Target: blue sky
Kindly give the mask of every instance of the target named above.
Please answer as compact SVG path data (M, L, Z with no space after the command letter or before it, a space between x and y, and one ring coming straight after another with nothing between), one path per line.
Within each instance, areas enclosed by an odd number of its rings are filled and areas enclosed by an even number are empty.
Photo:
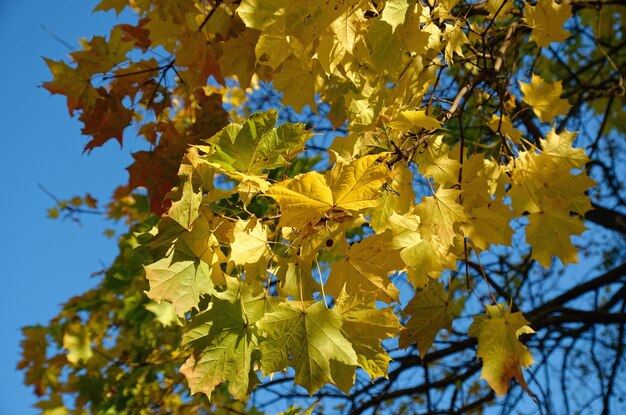
M46 209L53 205L53 201L36 186L39 182L59 197L64 198L91 192L97 199L106 200L116 186L127 181L125 168L131 162L130 151L112 142L88 155L81 154L86 137L81 136L78 121L69 118L63 97L51 95L38 85L51 78L42 56L58 59L67 58L68 48L44 30L42 26L75 47L81 38L105 33L115 19L114 13L90 13L97 2L89 0L39 1L32 2L0 0L0 48L2 59L0 74L3 83L0 95L0 148L3 185L0 207L3 222L0 242L2 339L0 348L0 415L25 415L37 413L32 407L35 401L31 391L24 386L22 373L15 369L19 356L20 327L46 322L59 311L61 303L95 285L96 280L89 276L111 262L116 252L116 241L103 237L103 230L111 225L96 217L84 217L80 226L70 221L53 221L46 218Z

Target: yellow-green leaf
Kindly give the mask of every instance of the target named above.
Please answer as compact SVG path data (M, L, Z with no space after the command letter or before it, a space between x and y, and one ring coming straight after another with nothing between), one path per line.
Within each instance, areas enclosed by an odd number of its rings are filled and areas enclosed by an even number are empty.
M343 290L336 300L335 310L342 315L343 323L341 330L350 341L357 355L358 365L368 373L372 379L383 376L387 377L388 364L391 359L383 347L381 341L391 337L395 337L402 328L392 307L378 308L369 301L365 295L349 295Z
M257 346L256 328L249 324L240 298L230 301L214 297L210 309L195 316L192 320L183 338L183 344L192 348L192 354L181 367L180 371L187 379L192 394L200 392L206 394L209 399L216 386L224 382L235 399L243 399L249 394L250 388L249 379L257 380L252 368L253 360L252 355Z
M520 312L511 313L510 308L507 309L506 304L486 305L486 315L476 315L468 333L469 336L477 338L478 342L477 357L482 359L483 365L481 378L486 380L499 397L507 392L510 380L515 378L525 390L528 390L522 371L522 367L526 368L535 362L528 349L518 340L520 334L535 333L528 325L529 323Z
M412 317L405 326L406 329L400 333L400 346L405 348L416 342L422 359L427 354L433 343L435 338L441 329L451 330L453 318L449 299L442 282L430 279L427 286L416 292L415 297L406 305L405 312Z
M208 264L196 258L174 251L174 252L152 264L145 266L146 277L150 284L150 289L146 295L158 303L162 300L168 300L175 308L177 315L182 316L193 307L197 307L201 296L210 292L213 286L210 276L210 269Z
M63 337L63 347L68 350L67 359L72 364L77 365L82 361L83 364L88 362L92 358L93 354L91 346L91 337L87 327L79 323L70 323L65 329Z
M344 377L345 373L333 374L331 370L331 360L340 367L334 370L346 371L354 376L354 370L358 363L356 354L351 344L341 332L342 317L336 310L326 308L323 302L307 303L288 301L277 307L276 311L267 314L258 323L258 327L264 331L266 339L259 345L262 353L261 362L264 373L270 374L291 367L295 370L295 383L303 386L311 395L327 383L337 384L335 377Z

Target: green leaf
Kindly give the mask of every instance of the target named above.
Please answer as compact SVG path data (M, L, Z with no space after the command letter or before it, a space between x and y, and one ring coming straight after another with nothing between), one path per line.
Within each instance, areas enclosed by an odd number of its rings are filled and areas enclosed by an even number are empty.
M187 379L192 394L202 392L210 399L212 393L216 386L222 383L226 383L229 391L236 399L243 399L250 393L250 380L258 380L252 369L253 354L257 348L256 328L250 324L240 299L236 298L232 301L214 297L210 309L195 316L192 320L183 338L183 344L191 347L193 351L191 355L179 370Z
M266 338L260 345L262 355L261 362L264 373L273 373L291 367L295 369L295 383L303 386L311 395L327 383L338 384L346 376L353 377L354 369L358 363L356 354L351 344L340 331L342 324L341 315L335 310L326 308L322 302L306 303L289 301L278 306L275 312L266 314L257 326L265 332ZM331 371L331 360L333 364L333 371Z
M231 123L206 142L215 146L216 151L206 156L205 160L218 169L236 179L242 180L243 175L254 176L259 176L268 170L285 165L303 149L303 144L311 136L304 129L304 124L283 124L274 129L279 112L272 110L261 113L254 113L244 124Z

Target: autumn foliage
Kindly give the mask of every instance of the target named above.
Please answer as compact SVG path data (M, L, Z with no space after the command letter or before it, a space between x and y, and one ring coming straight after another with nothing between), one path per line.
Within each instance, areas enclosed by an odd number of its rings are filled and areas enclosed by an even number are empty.
M368 387L398 380L392 361L413 358L413 367L434 366L460 350L471 351L455 370L434 369L452 380L431 388L456 387L450 413L480 408L518 383L535 401L540 399L523 374L539 358L524 345L547 317L532 310L520 264L551 270L580 260L571 236L582 235L592 205L588 195L597 183L587 175L591 160L568 122L582 111L594 111L572 96L563 71L552 71L551 48L577 37L571 24L592 26L608 6L592 7L591 2L540 0L534 3L492 0L482 2L390 0L384 1L293 1L286 0L142 1L102 0L94 10L131 14L135 23L116 25L108 35L88 39L64 61L46 60L54 79L42 84L49 92L66 96L69 113L82 121L87 154L110 141L143 140L145 149L134 153L128 181L117 189L103 214L128 224L129 232L119 238L120 252L97 288L70 300L48 326L26 327L21 366L38 396L43 413L61 408L66 413L195 413L262 410L247 398L281 379L299 385L329 408L322 398L355 400L334 408L357 412L382 404L410 414L423 404L415 393L380 395ZM257 96L271 96L273 89L282 95L282 106L254 103ZM612 60L589 39L578 42L605 61ZM593 99L616 99L619 91L605 89ZM610 79L621 71L604 68L595 76ZM394 407L393 398L409 397L403 407ZM503 256L498 272L486 265ZM593 35L604 40L610 27ZM470 376L479 371L486 384ZM320 135L321 119L330 126Z

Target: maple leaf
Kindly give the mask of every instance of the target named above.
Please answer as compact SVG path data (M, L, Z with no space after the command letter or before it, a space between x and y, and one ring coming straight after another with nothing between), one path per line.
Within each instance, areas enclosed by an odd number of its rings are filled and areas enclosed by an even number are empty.
M388 302L398 301L399 292L387 276L391 272L403 268L404 264L399 255L398 251L387 249L387 236L382 234L368 237L350 246L344 257L331 265L331 271L325 286L326 293L336 296L345 290L347 294L366 293L373 299Z
M193 170L190 165L181 164L179 174L182 184L179 188L175 188L169 196L174 200L168 211L168 216L187 229L191 229L192 224L200 214L200 207L202 199L202 193L195 188L192 180Z
M405 325L405 330L400 333L400 346L405 348L413 343L417 342L421 358L424 358L433 344L435 338L441 329L451 330L453 317L451 310L451 304L442 282L430 279L426 287L416 292L414 298L409 302L405 308L405 313L411 316L410 320Z
M124 32L123 28L119 26L115 26L110 32L108 40L101 36L95 36L89 41L82 41L83 50L73 52L70 54L79 67L84 71L91 74L102 73L106 73L115 66L126 60L126 54L133 49L133 43L124 40Z
M570 216L569 211L565 211L557 209L545 209L544 211L530 214L528 217L529 223L526 229L526 240L532 247L531 258L536 259L544 268L549 268L551 263L552 257L556 256L565 264L578 262L577 248L572 244L570 239L571 235L580 235L586 228L579 216ZM554 243L554 241L559 241L559 243Z
M132 189L140 187L145 187L148 191L148 195L150 202L150 208L155 213L160 214L168 209L162 204L165 197L178 183L176 175L171 173L177 170L178 165L169 149L164 144L152 151L139 151L132 154L134 161L132 165L127 168L129 175L129 187Z
M298 264L285 260L280 260L278 264L272 271L279 280L278 290L282 296L286 297L290 296L296 298L313 299L315 292L320 292L320 285L313 277L311 265Z
M118 16L129 4L128 0L101 0L95 7L92 12L99 11L107 11L113 9L115 10Z
M488 125L493 132L497 132L500 131L503 135L516 143L521 143L522 137L522 132L514 128L508 116L504 115L499 116L494 114L488 124Z
M581 148L573 148L573 142L577 134L577 133L565 130L559 134L557 134L554 128L548 132L545 139L540 139L542 153L551 156L555 160L561 160L565 163L574 168L582 169L590 160L589 157L585 154L585 150Z
M260 113L254 113L243 124L231 123L205 142L215 147L215 152L207 154L204 158L210 165L238 180L242 181L248 176L261 176L264 172L277 167L287 165L304 147L304 142L312 136L305 131L303 124L284 123L275 128L279 112L273 110Z
M435 118L428 116L424 110L408 110L400 112L390 123L390 126L396 130L405 131L410 131L417 133L424 129L427 130L437 129L441 127L441 122Z
M357 9L355 10L347 10L343 13L330 25L330 29L334 35L337 42L344 50L351 54L354 53L354 49L357 41L359 32L364 19L363 10Z
M287 301L277 307L276 311L266 314L256 325L265 332L266 339L259 345L262 353L261 362L264 373L273 373L284 369L289 366L295 369L295 383L303 386L311 395L327 383L337 383L335 378L344 377L348 372L348 377L352 377L358 362L356 354L351 344L341 332L342 317L336 310L326 308L322 302L306 303ZM334 368L340 373L332 374L331 363L340 364Z
M370 221L369 225L374 229L376 233L381 233L386 229L390 228L389 220L394 213L402 215L408 212L413 206L415 202L415 192L413 188L413 173L406 167L399 164L394 165L394 177L379 197L378 206L371 209Z
M145 305L146 309L154 314L159 322L165 327L173 325L179 326L183 326L183 324L178 317L175 309L172 304L166 301L161 301L160 303L152 302Z
M317 79L317 75L316 71L319 66L317 60L305 62L290 55L281 65L282 71L274 74L274 83L275 87L283 92L283 101L286 105L290 105L297 111L301 111L306 104L315 109L315 86Z
M357 356L358 365L364 369L372 379L383 376L387 376L388 365L391 359L383 347L381 341L397 335L402 329L397 317L394 313L393 307L378 308L371 304L366 295L361 294L355 295L349 295L343 290L336 299L335 310L342 315L343 323L340 331L350 340Z
M85 124L81 130L82 134L93 136L92 140L85 145L84 151L89 152L95 148L101 146L113 137L122 145L124 131L132 122L134 111L125 107L120 98L109 94L101 88L99 91L101 97L96 102L93 109L89 112L84 112L79 119Z
M544 81L540 76L532 74L531 83L524 83L520 82L520 88L523 94L523 101L529 105L540 119L545 122L552 122L555 117L565 115L571 107L566 99L560 99L563 91L561 81L557 81L550 84Z
M252 367L255 352L258 341L255 327L250 324L245 311L239 298L234 301L214 297L208 310L198 314L190 322L183 338L183 344L192 348L192 354L181 367L180 371L187 379L192 394L202 392L210 399L212 393L216 386L222 383L226 383L229 391L237 399L243 399L248 395L251 385L250 378L254 383L258 381Z
M75 365L79 364L81 362L86 363L93 357L93 353L91 345L91 337L87 327L79 323L72 323L66 327L63 336L63 347L68 350L67 359L70 362Z
M385 1L385 6L382 12L381 20L387 23L392 26L392 31L395 31L398 26L404 23L406 13L409 8L409 4L407 0L391 0L386 2Z
M115 96L122 97L127 96L134 100L138 92L142 92L142 89L151 82L155 75L159 73L160 69L159 65L156 59L152 58L150 59L133 62L126 66L112 70L114 77L110 83L111 89L110 93Z
M464 58L462 46L468 44L469 41L458 21L454 26L446 24L443 36L446 42L445 51L445 59L449 66L453 64L453 55L456 54L462 58Z
M566 2L558 3L553 0L538 0L537 5L526 4L524 10L524 19L526 23L532 30L530 40L535 41L538 47L549 47L551 42L561 42L569 37L570 33L562 27L566 20L571 17L571 6Z
M384 163L379 162L382 156L378 155L370 155L351 161L339 158L331 170L324 176L316 172L310 172L276 184L269 189L265 194L277 200L281 208L281 215L280 226L287 227L302 227L308 223L316 223L326 214L340 213L344 211L357 210L376 206L380 187L390 178L391 174Z
M277 200L280 204L282 213L281 218L281 226L301 227L308 223L313 223L318 221L327 212L333 207L333 196L324 176L316 172L311 172L298 176L292 180L288 180L278 183L270 188L265 194Z
M150 289L147 293L148 297L159 303L162 299L172 303L178 316L182 316L193 307L198 307L201 295L210 293L213 288L213 283L211 282L209 265L196 258L174 251L170 255L160 259L152 264L145 266L146 277L150 283Z
M47 89L52 94L60 94L65 96L67 100L67 105L69 113L73 115L75 110L80 109L90 110L101 97L98 91L90 83L91 75L80 68L74 68L63 62L59 62L44 58L45 61L53 75L53 80L43 83L43 87Z
M129 185L130 189L145 187L148 192L151 212L159 215L167 211L168 206L162 202L172 188L180 184L177 176L182 158L188 149L188 144L197 144L198 136L187 137L183 135L172 125L168 123L158 123L154 127L160 137L157 146L150 151L140 151L133 153L134 163L127 168L129 175ZM199 124L197 133L206 136L212 136L225 126L228 114L221 106L221 98L215 95L206 98L202 106L207 112L204 122ZM212 188L212 175L210 175L211 186L204 183L206 189ZM206 177L200 174L199 168L195 167L201 178Z
M401 216L394 213L389 219L390 228L393 236L389 247L393 249L400 249L400 256L409 269L407 274L416 287L424 286L429 280L423 276L435 276L444 269L444 265L447 261L447 254L448 246L444 246L436 236L430 235L423 239L420 235L420 218L410 212ZM415 272L411 272L411 269L415 270L419 270L419 275Z
M511 239L514 232L509 224L515 215L508 205L504 205L500 202L494 200L491 204L469 209L468 215L469 221L461 225L464 234L469 237L474 245L480 249L488 249L489 245L507 245L511 243Z
M22 349L21 354L21 358L17 365L17 369L25 371L25 376L24 383L28 385L33 385L35 394L39 397L46 394L48 387L56 387L59 381L60 373L61 368L57 365L51 364L47 361L47 350L49 343L47 338L48 328L38 325L21 328L24 338L19 342ZM65 355L61 359L66 360Z
M211 76L215 77L219 82L223 82L217 58L216 48L209 42L207 42L206 35L202 32L197 31L178 36L178 42L176 54L176 65L187 68L177 70L185 80L189 87L201 87L207 85L207 79ZM199 66L198 62L202 62Z
M259 32L252 29L247 29L241 33L236 37L231 37L223 43L223 51L218 61L221 68L222 76L236 76L242 88L246 89L250 86L250 82L255 72L256 64L254 50L259 37Z
M233 228L230 259L236 265L244 265L247 276L251 277L256 275L264 277L268 262L272 254L267 241L267 230L255 217L245 221L238 221Z
M528 325L530 323L524 318L521 312L512 313L505 303L497 305L486 305L486 315L476 315L467 335L477 338L478 342L477 357L482 359L483 365L481 379L485 379L498 396L502 396L507 392L510 380L515 378L525 390L529 391L520 368L526 368L535 362L528 349L517 339L522 334L535 333Z
M401 61L403 49L403 44L399 34L400 31L392 32L392 26L388 23L382 20L378 20L369 25L366 38L370 51L370 58L375 68L381 72L385 71L389 72L397 69Z
M284 26L277 23L272 26L278 26L278 30L270 30L261 34L255 46L255 52L258 62L270 66L274 71L291 54L292 48L290 44L288 35L285 33Z
M142 27L142 23L146 23L146 20L138 22L141 24L135 26L128 24L121 24L117 25L122 31L122 40L126 42L133 42L135 47L140 48L143 52L147 51L151 44L150 34L148 30Z
M237 13L243 21L247 27L261 30L275 23L281 19L281 11L285 9L289 4L287 0L267 0L263 1L255 0L243 0L237 8Z
M413 158L418 166L418 170L423 176L432 178L437 183L444 185L457 183L459 179L459 170L461 166L458 161L450 157L450 147L443 143L443 136L437 136L427 147L423 152L417 152Z
M434 14L440 18L441 19L445 18L451 15L452 14L452 10L456 5L460 1L458 0L444 0L440 2L439 2L436 9Z
M451 244L456 234L454 227L458 223L467 222L468 218L462 206L457 203L458 198L461 191L459 190L439 188L432 197L425 197L420 204L416 205L414 210L415 214L419 216L421 220L420 232L423 238L427 235L436 235L439 240L445 244Z

